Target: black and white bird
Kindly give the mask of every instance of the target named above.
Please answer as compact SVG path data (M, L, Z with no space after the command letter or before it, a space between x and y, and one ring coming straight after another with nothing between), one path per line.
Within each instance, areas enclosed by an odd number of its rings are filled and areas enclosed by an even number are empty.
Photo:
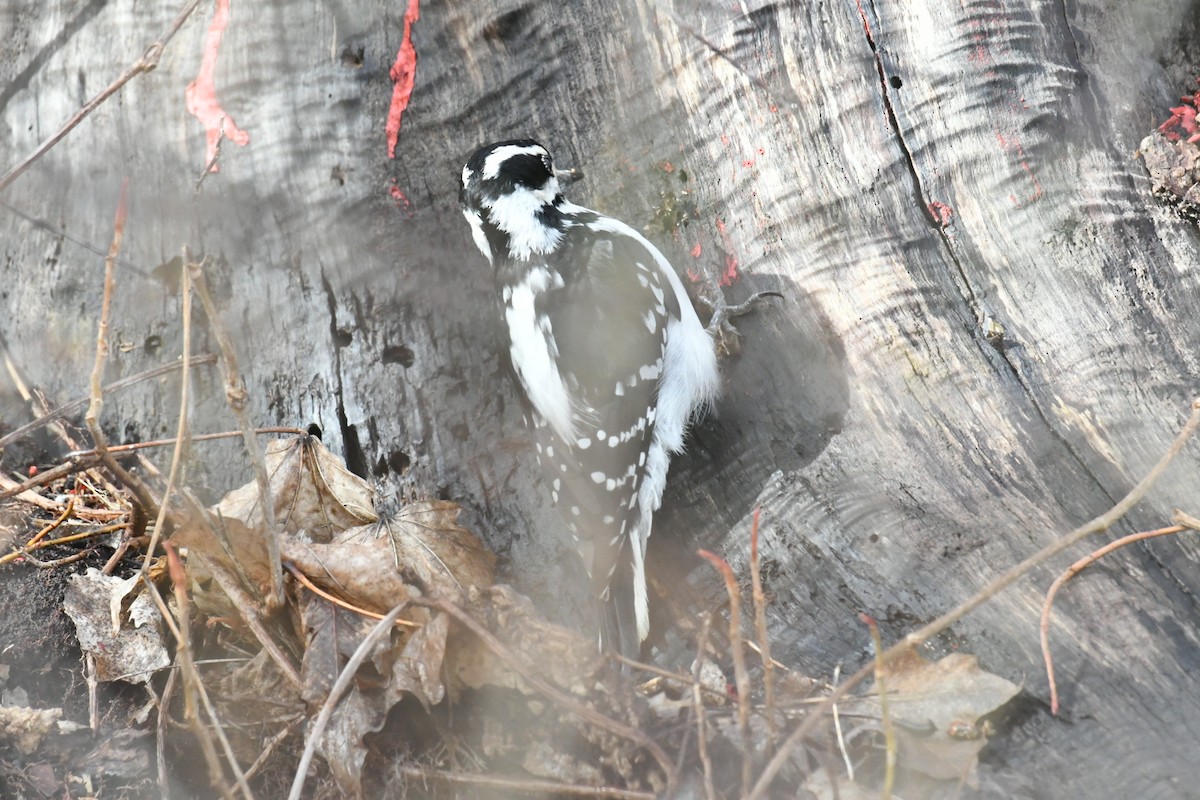
M603 604L601 645L635 656L648 631L649 615L644 559L654 513L660 506L671 456L682 451L689 423L715 400L720 389L714 338L701 322L675 270L659 250L629 225L565 200L550 153L536 141L525 139L492 143L473 153L463 170L460 203L478 248L493 266L512 368L525 400L539 458L554 501L571 532L590 575L594 597Z

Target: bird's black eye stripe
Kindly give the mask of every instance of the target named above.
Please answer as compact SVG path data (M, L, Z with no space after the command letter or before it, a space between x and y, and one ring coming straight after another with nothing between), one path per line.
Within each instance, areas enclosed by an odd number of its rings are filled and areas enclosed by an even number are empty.
M537 189L543 187L552 175L547 159L540 155L532 154L517 154L505 160L491 184L501 194L507 193L518 187Z

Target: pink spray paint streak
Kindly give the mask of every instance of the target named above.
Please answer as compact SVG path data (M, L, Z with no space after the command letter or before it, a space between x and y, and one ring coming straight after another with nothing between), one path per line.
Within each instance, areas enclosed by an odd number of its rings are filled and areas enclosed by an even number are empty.
M402 41L395 61L390 70L390 76L394 83L393 94L386 125L388 157L393 159L401 126L401 118L410 101L414 87L417 56L412 40L412 27L419 17L419 0L409 0L404 19L404 29Z
M717 217L715 221L717 230L720 236L725 256L725 269L717 280L720 286L727 287L739 280L740 276L738 271L739 263L737 258L734 254L734 247L732 239L727 230L723 219ZM694 283L698 283L703 277L702 273L690 267L685 270L688 279ZM697 243L692 249L691 254L694 258L698 258L702 252L701 244Z
M230 20L230 0L216 0L216 8L204 40L202 59L198 75L186 88L185 99L187 110L204 125L206 132L206 150L205 165L211 165L210 171L217 172L220 168L214 161L221 136L240 146L244 146L250 142L249 134L238 127L216 99L215 80L215 71L218 54L223 34Z

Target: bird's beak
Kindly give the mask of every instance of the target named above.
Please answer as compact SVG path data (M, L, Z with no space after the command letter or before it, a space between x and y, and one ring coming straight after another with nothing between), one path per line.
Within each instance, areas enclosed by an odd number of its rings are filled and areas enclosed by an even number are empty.
M555 168L555 177L564 185L572 183L585 177L581 170L577 168L561 169Z

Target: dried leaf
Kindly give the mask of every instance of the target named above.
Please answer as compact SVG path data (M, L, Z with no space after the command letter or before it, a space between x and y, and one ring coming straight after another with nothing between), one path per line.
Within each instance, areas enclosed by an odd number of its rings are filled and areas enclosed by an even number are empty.
M408 637L401 654L391 664L391 682L388 688L388 698L397 703L405 692L413 694L427 710L441 701L445 695L445 688L441 679L442 664L445 657L449 627L449 618L444 614L439 614ZM376 666L383 672L383 666L377 657Z
M896 734L900 765L940 780L958 780L973 775L978 753L986 743L987 725L979 720L1012 699L1021 690L1018 685L979 668L977 657L965 654L953 654L931 663L914 652L889 663L884 675L890 713ZM878 697L865 696L842 704L843 712L865 714L879 721L880 711Z
M546 621L533 607L531 602L508 586L496 584L481 596L475 604L487 620L489 629L516 653L522 655L547 680L580 695L591 692L607 662L597 651L595 642L561 626ZM473 634L465 631L452 632L446 659L446 673L455 680L454 689L494 686L517 689L526 693L533 693L526 683Z
M9 706L0 706L0 742L13 745L23 754L30 755L36 751L43 738L53 730L62 715L62 709L37 709Z
M124 602L132 587L131 582L103 574L95 568L89 568L85 574L71 575L62 607L75 623L81 650L94 656L97 676L101 681L123 680L135 683L146 683L156 670L171 663L161 636L159 612L147 594L139 592L126 609L122 610ZM110 610L116 607L116 620Z
M317 584L355 605L384 614L412 591L414 580L427 590L458 593L470 587L485 589L492 583L495 557L476 536L458 525L459 505L444 501L426 501L406 506L393 518L342 532L329 544L308 543L291 536L281 540L281 555Z
M240 611L227 597L213 579L211 563L221 564L231 575L245 575L246 588L252 596L265 597L271 590L271 572L263 529L253 529L237 518L209 518L193 519L172 536L172 541L176 546L187 549L190 589L193 601L198 609L210 618L218 617L235 620L240 618Z
M265 457L276 522L288 533L304 532L312 541L329 542L339 531L373 522L378 519L373 506L374 491L368 483L346 469L342 461L327 450L316 437L306 435L271 441L266 448ZM228 493L213 510L222 517L240 520L250 527L262 529L264 522L257 481L252 481Z

